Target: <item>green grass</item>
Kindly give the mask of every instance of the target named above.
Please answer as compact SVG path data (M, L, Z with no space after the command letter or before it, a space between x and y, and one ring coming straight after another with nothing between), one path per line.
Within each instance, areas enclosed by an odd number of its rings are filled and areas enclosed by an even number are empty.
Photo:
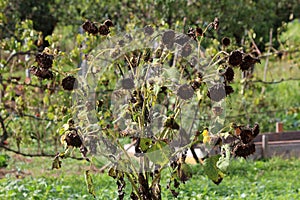
M207 181L206 177L200 176L196 176L183 187L183 191L181 194L182 199L300 199L300 183L294 180L299 172L300 160L283 160L278 158L274 158L268 161L255 161L236 160L232 163L229 174L219 186ZM189 194L188 196L184 194Z
M186 183L181 185L181 189L178 199L290 199L300 199L300 182L296 180L300 172L300 159L294 159L286 160L278 158L273 158L265 161L256 161L240 159L234 160L231 164L230 170L220 185L216 185L203 176L203 170L201 166L193 166L192 168L194 173L193 178ZM77 161L69 159L64 160L63 165L61 170L51 170L51 159L47 158L22 159L10 158L7 169L17 169L31 175L26 175L21 179L17 179L15 174L7 174L5 178L0 179L0 199L94 199L88 193L86 187L83 172L88 168L88 164L84 161ZM117 193L115 180L105 174L102 174L91 171L96 191L97 199L117 199ZM162 179L163 199L172 199L170 192L165 189L169 175L168 170L166 170ZM126 187L127 195L125 199L129 198L129 193L131 189L128 182Z

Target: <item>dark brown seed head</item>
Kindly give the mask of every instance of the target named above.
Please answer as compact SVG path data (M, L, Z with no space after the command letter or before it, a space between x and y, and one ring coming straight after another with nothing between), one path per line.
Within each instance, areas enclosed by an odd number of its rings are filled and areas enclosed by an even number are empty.
M52 72L53 71L48 70L50 69L44 68L40 68L33 66L29 68L30 72L34 75L42 79L52 79L54 76Z
M113 22L109 19L105 20L105 22L103 24L107 26L109 28L114 26Z
M68 121L69 128L70 127L74 127L75 123L73 119L71 117Z
M230 45L230 39L228 37L224 37L222 40L222 45L226 47Z
M144 33L150 36L151 35L154 33L154 30L152 26L148 25L144 27Z
M231 87L233 86L227 85L225 87L226 96L227 96L234 92L233 88Z
M96 25L94 25L96 24L90 21L88 19L82 26L83 29L87 32L91 34L96 35L98 33L98 29Z
M225 73L224 72L224 76L226 80L226 81L230 82L233 81L234 77L234 71L231 67L227 67Z
M80 147L80 151L83 157L87 159L88 162L89 160L90 159L86 158L86 156L88 152L88 150L85 146L81 145Z
M225 88L224 84L216 84L214 85L208 89L208 91L207 96L212 100L218 102L224 98L225 98L226 95Z
M241 139L244 144L247 144L252 141L254 137L253 138L252 131L251 129L243 128L245 129L241 129L240 135Z
M164 31L162 38L162 40L163 44L168 45L172 45L174 41L175 36L175 32L173 30L169 30L165 32Z
M186 84L182 85L181 85L178 90L177 93L178 96L182 99L186 100L192 98L192 97L194 93L194 91L192 87Z
M77 82L76 78L75 78L72 76L69 76L65 77L62 81L62 85L64 90L68 90L70 91L76 88L76 82Z
M77 147L81 147L82 143L81 137L80 137L75 129L73 129L69 131L69 134L68 132L65 138L65 140L68 146Z
M213 110L214 114L218 116L222 114L223 110L223 108L218 106L214 106L212 110ZM220 139L220 138L219 137L219 139Z
M243 71L245 71L253 67L254 67L254 66L257 62L260 63L260 60L256 58L254 58L250 55L248 54L244 56L241 64L240 65L240 69Z
M197 26L195 33L196 33L196 37L201 36L203 36L203 32L202 28L198 27Z
M104 24L101 24L98 29L99 34L102 35L108 35L110 32L109 27Z
M52 67L54 56L49 54L43 53L38 53L36 56L36 61L41 68L43 68L48 69Z
M190 39L190 37L184 34L180 34L176 35L176 36L174 40L174 43L176 43L182 46L184 46Z
M254 153L255 151L255 145L254 143L251 143L247 144L240 144L236 145L234 149L233 150L233 154L237 157L243 157L245 158L250 155Z
M228 63L232 66L237 66L241 64L243 59L243 55L241 51L235 50L236 51L232 51L229 57Z

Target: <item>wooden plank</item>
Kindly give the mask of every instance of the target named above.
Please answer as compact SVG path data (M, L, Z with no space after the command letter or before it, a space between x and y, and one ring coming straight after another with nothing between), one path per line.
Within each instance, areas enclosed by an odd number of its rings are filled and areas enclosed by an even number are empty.
M269 141L268 144L271 145L275 145L286 144L290 144L299 143L300 145L300 140L289 140L285 141ZM260 145L261 147L262 143L263 142L255 142L256 145Z
M291 131L289 132L285 132L273 133L269 133L259 134L254 140L254 142L261 142L262 140L262 135L266 134L267 136L268 134L269 140L270 141L278 141L295 140L300 140L300 131Z
M277 156L281 156L285 158L296 157L300 158L300 143L298 142L289 142L287 143L278 143L268 144L268 157ZM262 158L263 154L263 151L261 143L255 143L256 145L256 151L254 155L250 156L252 159Z

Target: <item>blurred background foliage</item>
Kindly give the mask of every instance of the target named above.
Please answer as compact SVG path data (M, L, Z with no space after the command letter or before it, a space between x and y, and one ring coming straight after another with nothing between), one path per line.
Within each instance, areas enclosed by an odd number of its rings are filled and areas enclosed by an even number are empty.
M44 36L51 35L54 29L63 26L71 26L74 34L84 19L89 19L93 21L100 21L109 18L115 23L118 31L124 30L129 23L134 23L134 28L139 28L149 24L157 26L165 26L171 29L183 30L186 32L190 26L197 26L201 27L207 25L214 17L218 17L222 25L216 34L210 36L219 39L225 36L232 36L240 45L247 36L247 31L253 30L256 35L255 40L259 47L263 47L268 40L270 27L276 35L284 23L291 21L296 18L299 18L300 8L299 0L267 0L263 1L257 0L240 0L236 1L230 0L221 0L213 1L203 0L199 1L193 0L184 1L166 0L158 0L152 1L146 0L104 1L96 0L92 1L86 0L42 0L38 1L30 0L4 0L0 5L2 10L0 36L2 38L12 36L15 28L15 25L26 19L32 20L34 30L42 32Z

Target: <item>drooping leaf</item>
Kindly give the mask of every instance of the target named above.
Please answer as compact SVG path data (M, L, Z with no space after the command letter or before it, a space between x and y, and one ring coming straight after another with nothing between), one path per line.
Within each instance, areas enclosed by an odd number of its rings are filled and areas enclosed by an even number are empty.
M216 164L219 169L223 172L226 173L230 163L230 149L229 144L227 144L222 146L222 152L224 152L224 153L219 159Z
M169 147L164 141L158 141L150 147L147 152L147 155L152 162L156 164L162 165L166 164L169 159L169 157L171 153L171 151Z
M219 184L222 180L224 176L224 175L220 169L216 165L220 157L220 155L214 155L216 156L212 156L204 160L204 161L203 165L205 174L209 177L208 178L212 180L215 184Z
M89 172L89 170L86 170L85 173L85 179L88 191L91 195L93 195L94 198L96 198L95 190L94 187L92 178Z
M177 170L177 174L181 182L183 182L183 183L188 180L192 177L192 171L191 167L187 164L185 163L181 163L179 168Z
M108 172L108 175L113 178L116 178L117 176L117 172L115 168L116 167L111 167Z

